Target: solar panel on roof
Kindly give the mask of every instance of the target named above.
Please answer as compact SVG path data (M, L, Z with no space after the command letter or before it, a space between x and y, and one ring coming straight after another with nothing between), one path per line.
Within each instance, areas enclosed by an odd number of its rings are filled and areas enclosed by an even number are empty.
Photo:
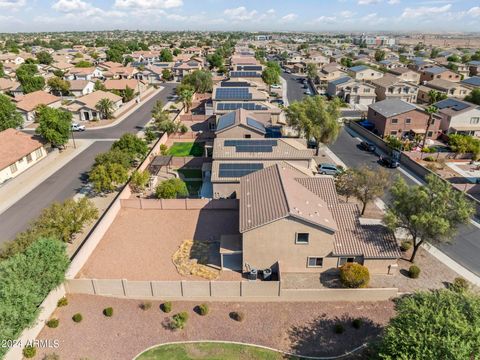
M236 112L232 112L224 115L219 118L217 126L217 130L222 130L231 126L235 123Z
M247 82L237 81L222 81L221 84L222 87L248 87L251 85Z
M224 142L224 146L270 146L270 147L279 145L277 140L252 139L237 139L235 140L225 140Z
M247 117L247 125L248 125L262 132L265 132L265 126L260 122L254 119Z
M226 178L236 178L244 176L256 171L263 169L263 164L259 163L246 163L242 164L236 163L224 163L219 165L219 177Z
M216 99L221 100L251 100L253 95L249 93L249 89L244 87L236 88L230 87L226 87L228 88L217 88L216 91Z
M435 106L439 109L451 108L455 111L460 111L465 109L469 107L469 105L454 99L445 99L435 104Z
M262 69L262 67L257 65L238 65L237 67L237 71L261 71Z
M231 77L261 77L261 74L257 72L251 71L232 71L230 74Z
M250 103L244 102L246 103L221 103L217 104L217 110L223 111L227 111L236 110L242 108L246 110L264 111L268 110L268 107L259 104L248 102Z

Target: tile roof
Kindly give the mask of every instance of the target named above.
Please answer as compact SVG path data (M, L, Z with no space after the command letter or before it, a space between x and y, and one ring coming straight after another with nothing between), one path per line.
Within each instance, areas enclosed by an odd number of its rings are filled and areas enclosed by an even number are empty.
M225 141L238 140L246 140L244 139L227 139L217 138L214 140L213 153L213 159L217 160L222 159L228 160L229 159L275 160L310 160L314 155L314 150L305 148L307 147L294 139L289 139L285 138L275 139L277 141L277 145L272 147L272 152L237 152L235 146L225 146ZM253 139L251 140L270 142L272 139Z
M278 164L245 176L240 181L241 186L240 197L240 232L242 233L290 216L324 229L329 232L337 231L337 226L328 207L327 203L314 195L295 180L296 172Z
M467 85L475 86L476 87L480 87L480 76L475 76L468 78L460 82Z
M336 190L335 183L333 177L329 176L317 176L315 177L311 177L297 178L296 180L303 186L326 202L330 206L338 204L338 196Z
M0 132L0 170L4 169L17 161L43 146L41 142L35 139L31 136L14 129L7 129Z
M417 109L418 108L414 105L399 99L388 99L386 100L380 101L370 105L368 107L380 114L387 118L393 116L401 114Z
M265 127L264 123L259 121L255 119L255 115L251 112L247 110L241 108L234 111L221 116L218 120L217 126L216 133L222 132L240 124L252 129L254 131L264 134L266 133Z
M112 93L99 90L98 90L88 94L80 97L75 100L74 104L76 103L80 103L87 107L91 109L95 109L98 102L102 99L107 98L114 102L115 103L123 99L122 98L122 97Z
M434 67L427 68L423 70L426 73L436 74L440 74L446 71L449 71L449 69L443 67L433 66Z
M70 80L68 81L70 84L70 90L75 91L83 90L91 81L87 80Z
M330 81L329 84L338 85L346 83L353 81L354 80L350 77L346 76L344 77L343 77Z
M16 105L18 109L28 112L32 111L39 105L48 105L56 102L62 100L58 97L53 95L46 92L42 90L40 90L24 95L21 99Z
M105 88L109 90L125 90L127 86L132 89L137 89L137 87L139 83L139 81L135 79L117 79L119 80L113 79L109 79L104 82Z
M349 70L353 72L359 72L361 71L371 69L368 66L364 65L358 65L356 66L350 67Z
M360 213L357 205L352 203L342 203L331 207L332 213L338 228L334 235L334 245L333 256L363 256L366 258L399 258L401 254L393 234L383 226L379 225L361 225L359 221Z

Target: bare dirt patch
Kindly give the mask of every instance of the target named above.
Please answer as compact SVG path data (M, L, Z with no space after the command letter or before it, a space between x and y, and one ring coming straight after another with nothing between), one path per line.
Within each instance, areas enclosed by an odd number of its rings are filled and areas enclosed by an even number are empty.
M233 303L215 302L209 303L210 310L208 316L200 316L192 310L198 303L190 302L173 302L173 311L169 314L163 313L159 308L160 302L152 302L152 307L145 311L139 308L140 301L85 295L70 295L68 306L57 309L54 316L60 319L60 327L53 329L45 327L39 336L39 340L58 339L60 343L59 349L39 349L36 359L42 359L45 354L57 353L61 359L76 360L82 358L110 360L130 359L147 348L164 342L195 340L216 340L233 341L257 344L306 355L321 356L339 355L377 337L394 312L393 302L360 302L356 303L338 302L279 303L281 302ZM173 332L162 327L162 323L171 315L185 310L190 314L185 330ZM240 323L229 318L230 311L242 311L246 318ZM112 306L115 314L110 318L103 316L102 309ZM351 322L354 318L362 318L362 327L357 330L352 327ZM336 323L341 323L345 330L343 334L336 334L333 329ZM82 313L83 321L75 324L70 318L76 313Z

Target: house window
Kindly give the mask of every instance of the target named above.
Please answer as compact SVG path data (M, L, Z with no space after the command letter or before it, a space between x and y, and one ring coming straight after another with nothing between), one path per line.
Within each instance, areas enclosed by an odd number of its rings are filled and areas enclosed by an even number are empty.
M323 265L323 258L321 257L308 257L307 267L322 267Z
M398 119L394 118L396 119L391 119L391 124L397 124L398 123Z
M390 131L390 135L395 136L397 135L397 131Z
M427 134L427 137L432 137L433 136L433 132L431 131L430 130Z
M409 118L408 117L405 121L406 124L411 124L411 119Z
M246 134L245 133L244 138L251 138L251 134Z
M370 88L365 88L364 91L366 93L370 93L371 88L370 90Z
M10 170L12 174L18 171L18 169L16 163L10 165Z
M296 236L296 244L308 244L309 242L309 233L297 233Z
M480 122L480 117L472 117L470 120L470 124L479 124Z
M30 163L33 159L31 154L29 154L25 157L27 158L27 162Z
M40 148L35 151L36 159L38 159L42 157L43 155L42 149Z
M355 257L341 257L339 260L339 266L341 266L345 264L346 263L351 263L355 262Z

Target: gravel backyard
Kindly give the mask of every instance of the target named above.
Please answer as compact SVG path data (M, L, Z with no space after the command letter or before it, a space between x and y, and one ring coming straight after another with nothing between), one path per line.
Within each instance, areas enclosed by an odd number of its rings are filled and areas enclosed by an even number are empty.
M191 276L181 276L177 271L172 261L172 256L184 240L204 241L219 240L221 234L238 234L238 210L156 210L122 209L117 216L93 253L77 277L84 278L142 280L202 280L202 278ZM229 271L223 271L219 280L240 280L240 274Z
M167 315L159 310L159 302L152 302L152 307L148 310L140 310L138 301L86 295L69 295L69 305L57 309L54 317L61 319L58 328L43 328L38 340L59 339L60 346L56 349L39 349L35 359L42 359L45 354L57 353L61 359L75 360L88 358L89 360L130 359L147 348L164 342L195 340L224 340L257 344L305 355L324 356L339 355L377 337L394 312L393 303L389 301L370 303L315 302L305 303L264 303L224 303L220 302L210 303L210 313L204 317L198 315L192 310L199 303L189 302L173 302L173 312ZM180 311L187 311L190 317L184 330L173 332L163 327L170 316ZM229 318L230 311L242 311L245 315L244 322L237 322ZM345 327L344 334L336 334L332 329L337 322L343 323ZM363 318L363 325L357 330L350 325L353 318ZM102 310L110 305L114 310L113 317L107 318L102 314ZM82 313L83 321L75 324L70 318L76 313Z

